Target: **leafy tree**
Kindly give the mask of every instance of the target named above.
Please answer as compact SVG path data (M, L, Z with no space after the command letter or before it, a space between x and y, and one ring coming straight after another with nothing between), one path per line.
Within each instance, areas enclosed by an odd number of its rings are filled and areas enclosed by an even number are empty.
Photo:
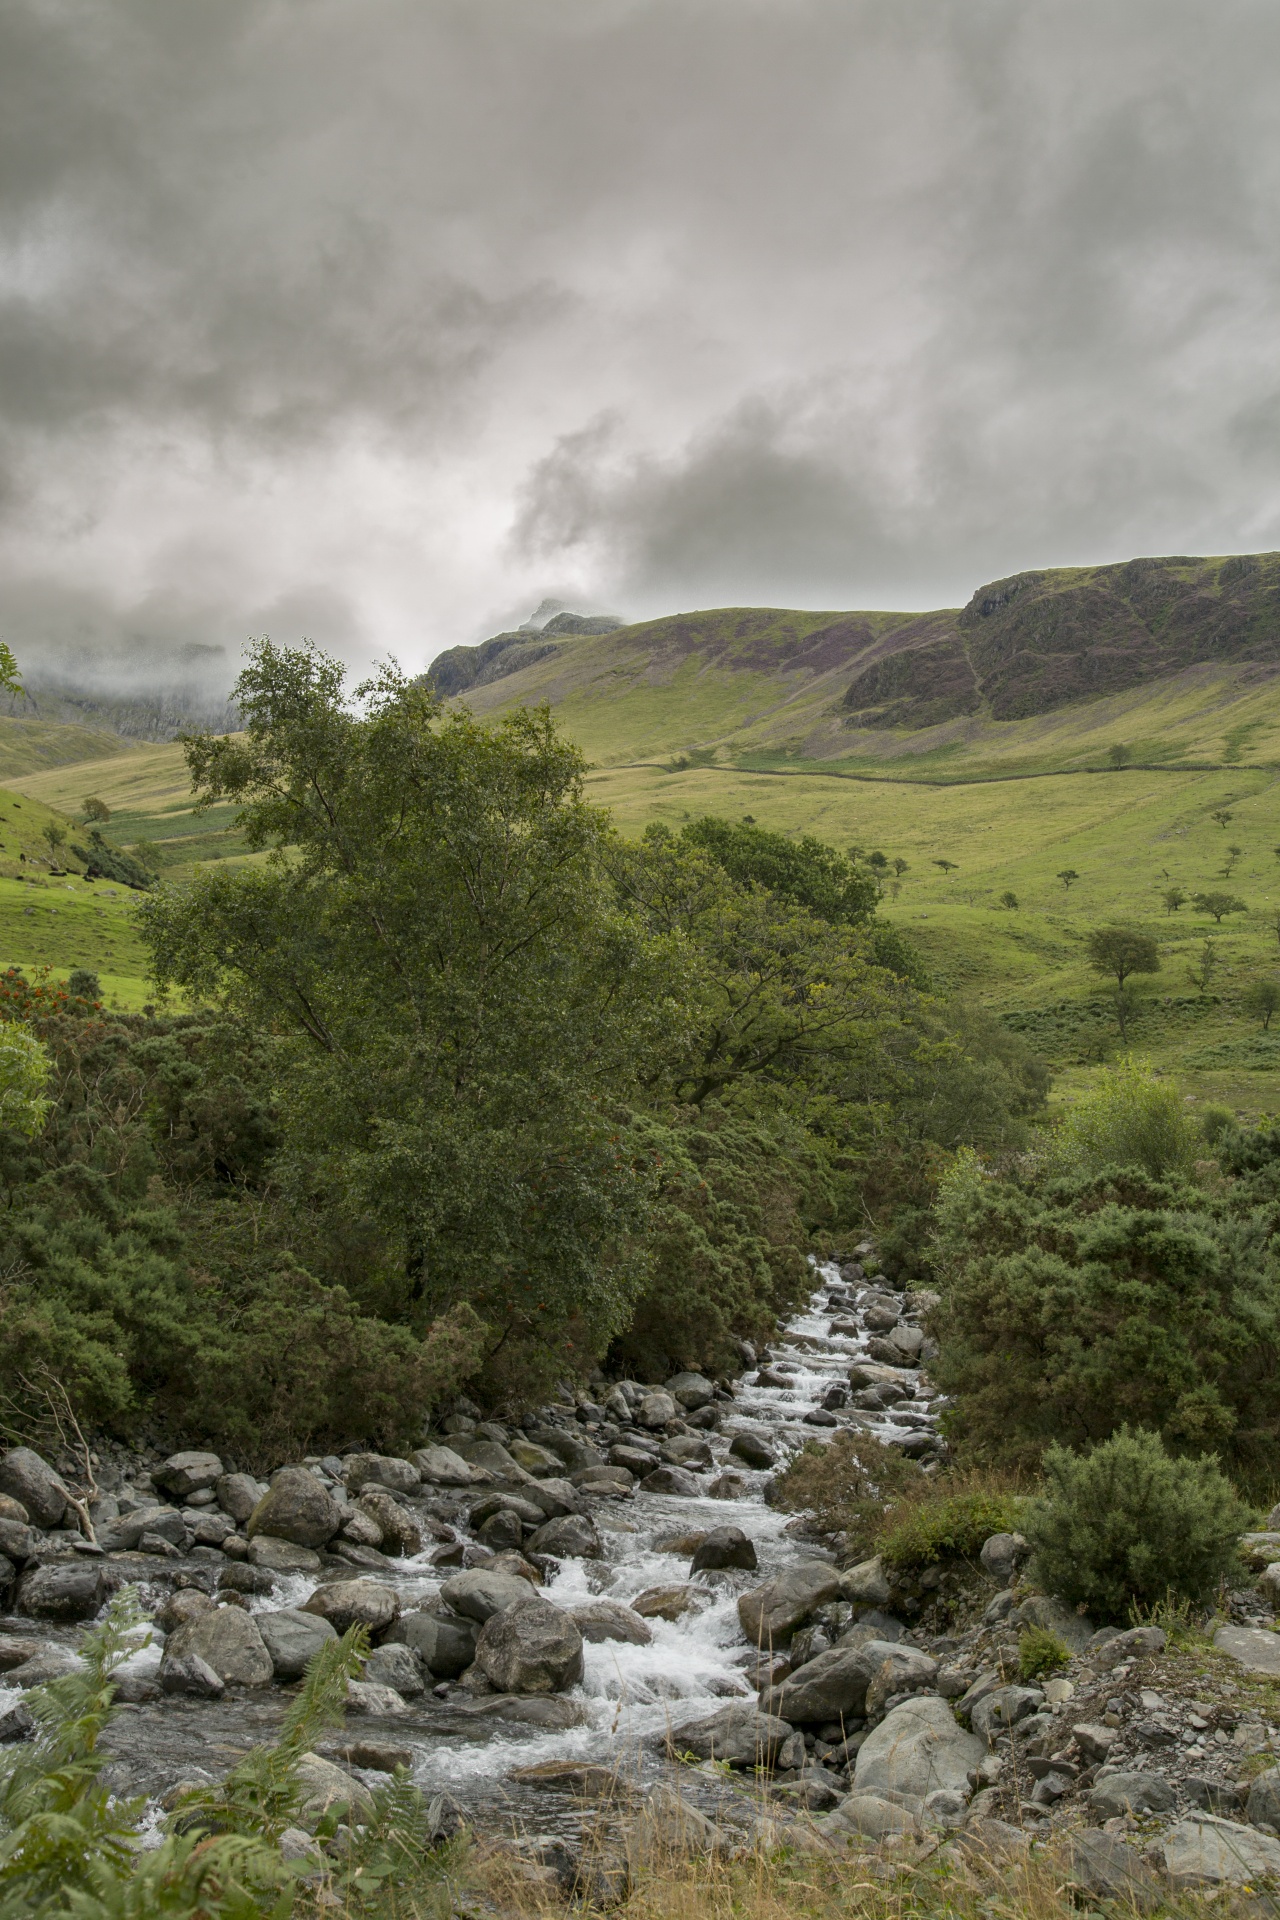
M1206 938L1196 963L1187 967L1188 980L1197 988L1199 994L1202 998L1208 991L1219 963L1219 958L1213 938Z
M1115 743L1108 748L1108 759L1112 768L1119 769L1131 764L1133 758L1132 749L1127 745L1120 743Z
M1210 817L1218 823L1224 830L1235 816L1229 809L1217 809L1212 812Z
M1170 886L1163 894L1162 899L1167 913L1171 914L1177 911L1186 901L1187 896L1182 889L1176 886Z
M1195 1131L1174 1086L1135 1060L1125 1058L1114 1068L1104 1069L1092 1087L1068 1109L1052 1141L1047 1161L1057 1170L1074 1177L1091 1177L1112 1166L1137 1166L1154 1179L1175 1171L1188 1172L1195 1156Z
M1126 995L1126 983L1133 974L1150 974L1160 971L1159 952L1154 938L1136 930L1121 928L1099 928L1091 931L1087 940L1089 963L1094 972L1114 977L1116 984L1115 1004L1122 1039L1127 1038L1127 1021L1135 1005Z
M1080 876L1076 870L1068 868L1058 872L1056 876L1063 882L1064 890L1069 891L1071 885L1078 880Z
M951 872L957 870L958 864L946 858L935 858L931 863L937 865L946 875Z
M891 863L896 877L900 880L902 875L909 869L909 864L906 859L900 856L895 856Z
M87 848L73 843L72 851L84 866L86 877L107 879L142 892L153 884L155 875L134 855L112 846L106 841L98 829L94 828L89 832Z
M877 849L868 855L867 862L872 869L878 872L883 872L889 865L888 858L882 851Z
M86 796L82 802L82 810L86 823L106 824L111 818L110 810L102 800L96 796Z
M1243 853L1244 849L1238 845L1230 844L1227 850L1228 857L1223 867L1219 870L1224 878L1229 878Z
M21 1135L31 1136L39 1132L44 1123L49 1107L48 1088L51 1066L47 1050L26 1026L7 1021L0 1025L0 1128Z
M874 911L877 891L873 880L833 848L809 835L795 838L747 823L737 824L708 815L687 825L679 836L683 843L709 856L740 885L756 885L835 924L854 924L868 920ZM884 854L870 856L869 864L882 867L887 864Z
M67 837L66 829L59 822L49 821L42 829L42 835L49 847L52 856L56 857L60 848L66 843Z
M92 969L76 968L69 974L67 982L67 991L70 998L88 1001L98 1001L101 997L101 987L98 973Z
M1000 903L1006 910L1017 910L1019 905L1017 894L1011 891L1007 890L1001 894Z
M1272 1016L1280 1007L1280 983L1273 979L1262 979L1251 982L1245 989L1241 998L1242 1009L1250 1016L1259 1019L1264 1030L1268 1030Z
M1193 903L1198 911L1209 913L1218 925L1227 914L1247 911L1246 904L1239 898L1224 892L1197 892L1193 897Z

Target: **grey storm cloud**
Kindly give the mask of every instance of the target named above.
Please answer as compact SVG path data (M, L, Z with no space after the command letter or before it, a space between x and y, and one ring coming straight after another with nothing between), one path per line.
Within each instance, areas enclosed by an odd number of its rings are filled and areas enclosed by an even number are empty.
M0 625L25 662L98 684L171 675L225 685L247 635L311 636L359 661L391 650L408 664L523 617L545 592L642 615L715 602L919 606L963 600L981 580L1018 568L1154 552L1218 552L1280 545L1280 133L1273 107L1280 13L1260 0L718 0L100 0L14 0L0 12Z

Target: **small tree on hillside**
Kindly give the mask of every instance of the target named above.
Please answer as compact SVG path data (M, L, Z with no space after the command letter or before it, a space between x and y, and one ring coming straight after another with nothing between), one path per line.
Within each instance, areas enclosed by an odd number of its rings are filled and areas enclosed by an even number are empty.
M1280 941L1280 909L1273 909L1269 916L1270 923L1277 935L1278 941Z
M1223 867L1219 871L1224 878L1229 878L1243 853L1243 848L1233 844L1228 846L1227 853L1227 859Z
M1239 898L1224 892L1217 891L1206 893L1196 893L1193 897L1193 904L1200 911L1209 913L1218 925L1227 914L1247 911L1246 904Z
M892 862L893 869L896 877L900 880L903 873L908 870L909 864L905 859L900 856L895 856Z
M953 871L957 870L958 864L946 858L935 858L932 863L936 865L943 870L944 874L948 874Z
M1189 980L1196 987L1200 997L1204 997L1208 990L1218 965L1218 955L1212 938L1206 938L1198 960L1194 965L1189 965L1187 971Z
M67 837L66 829L56 822L48 822L42 829L42 835L50 849L51 856L56 859L60 848L65 844Z
M1280 983L1272 979L1263 979L1249 983L1241 997L1242 1010L1249 1016L1259 1019L1264 1031L1269 1029L1270 1019L1280 1007Z
M1163 903L1168 914L1176 912L1186 900L1186 894L1177 886L1172 886L1163 893Z
M110 810L102 800L96 796L86 796L82 802L82 811L86 822L104 824L109 821L111 817Z
M1159 952L1154 938L1137 930L1121 928L1097 928L1089 934L1087 944L1090 966L1094 971L1116 979L1115 1007L1122 1040L1127 1040L1128 1016L1136 1009L1132 995L1126 993L1126 982L1134 974L1151 974L1160 970Z
M1127 745L1122 743L1115 743L1108 750L1108 759L1112 767L1118 769L1131 764L1133 756L1131 748Z
M1210 817L1215 820L1224 830L1235 815L1229 810L1224 808L1212 811Z
M1078 880L1080 876L1076 870L1068 868L1058 872L1056 876L1063 882L1064 890L1069 891L1071 885Z
M1006 890L1000 897L1000 904L1007 910L1017 910L1019 906L1018 896L1010 890Z

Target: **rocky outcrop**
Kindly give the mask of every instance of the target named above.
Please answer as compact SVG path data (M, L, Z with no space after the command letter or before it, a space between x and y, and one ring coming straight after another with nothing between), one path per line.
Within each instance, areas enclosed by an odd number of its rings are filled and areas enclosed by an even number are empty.
M490 1616L483 1625L476 1644L476 1662L492 1686L500 1692L518 1694L547 1694L559 1692L577 1683L583 1675L583 1637L572 1616L533 1595Z

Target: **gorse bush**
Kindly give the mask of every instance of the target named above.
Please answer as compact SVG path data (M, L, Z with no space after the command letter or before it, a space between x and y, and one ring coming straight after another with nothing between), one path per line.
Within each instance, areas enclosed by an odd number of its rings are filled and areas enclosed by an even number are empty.
M1019 1531L1025 1501L1017 1494L985 1488L952 1491L947 1480L931 1481L925 1478L925 1490L919 1490L892 1511L880 1529L876 1544L887 1565L903 1571L916 1570L948 1558L976 1561L985 1540L993 1534Z
M1248 1515L1213 1456L1190 1459L1171 1457L1156 1433L1126 1427L1082 1455L1057 1445L1047 1450L1043 1459L1044 1492L1028 1505L1022 1529L1033 1551L1030 1574L1045 1590L1087 1610L1099 1621L1125 1621L1136 1608L1149 1607L1170 1595L1203 1601L1237 1562L1237 1541Z
M1159 1079L1140 1062L1128 1056L1115 1067L1102 1071L1095 1086L1068 1110L1047 1150L1050 1169L1071 1176L1093 1176L1110 1167L1136 1167L1153 1178L1190 1169L1197 1151L1196 1131L1174 1083Z
M1030 1683L1059 1671L1070 1662L1071 1650L1060 1636L1050 1630L1039 1627L1030 1627L1019 1636L1018 1649L1018 1666L1020 1678Z

